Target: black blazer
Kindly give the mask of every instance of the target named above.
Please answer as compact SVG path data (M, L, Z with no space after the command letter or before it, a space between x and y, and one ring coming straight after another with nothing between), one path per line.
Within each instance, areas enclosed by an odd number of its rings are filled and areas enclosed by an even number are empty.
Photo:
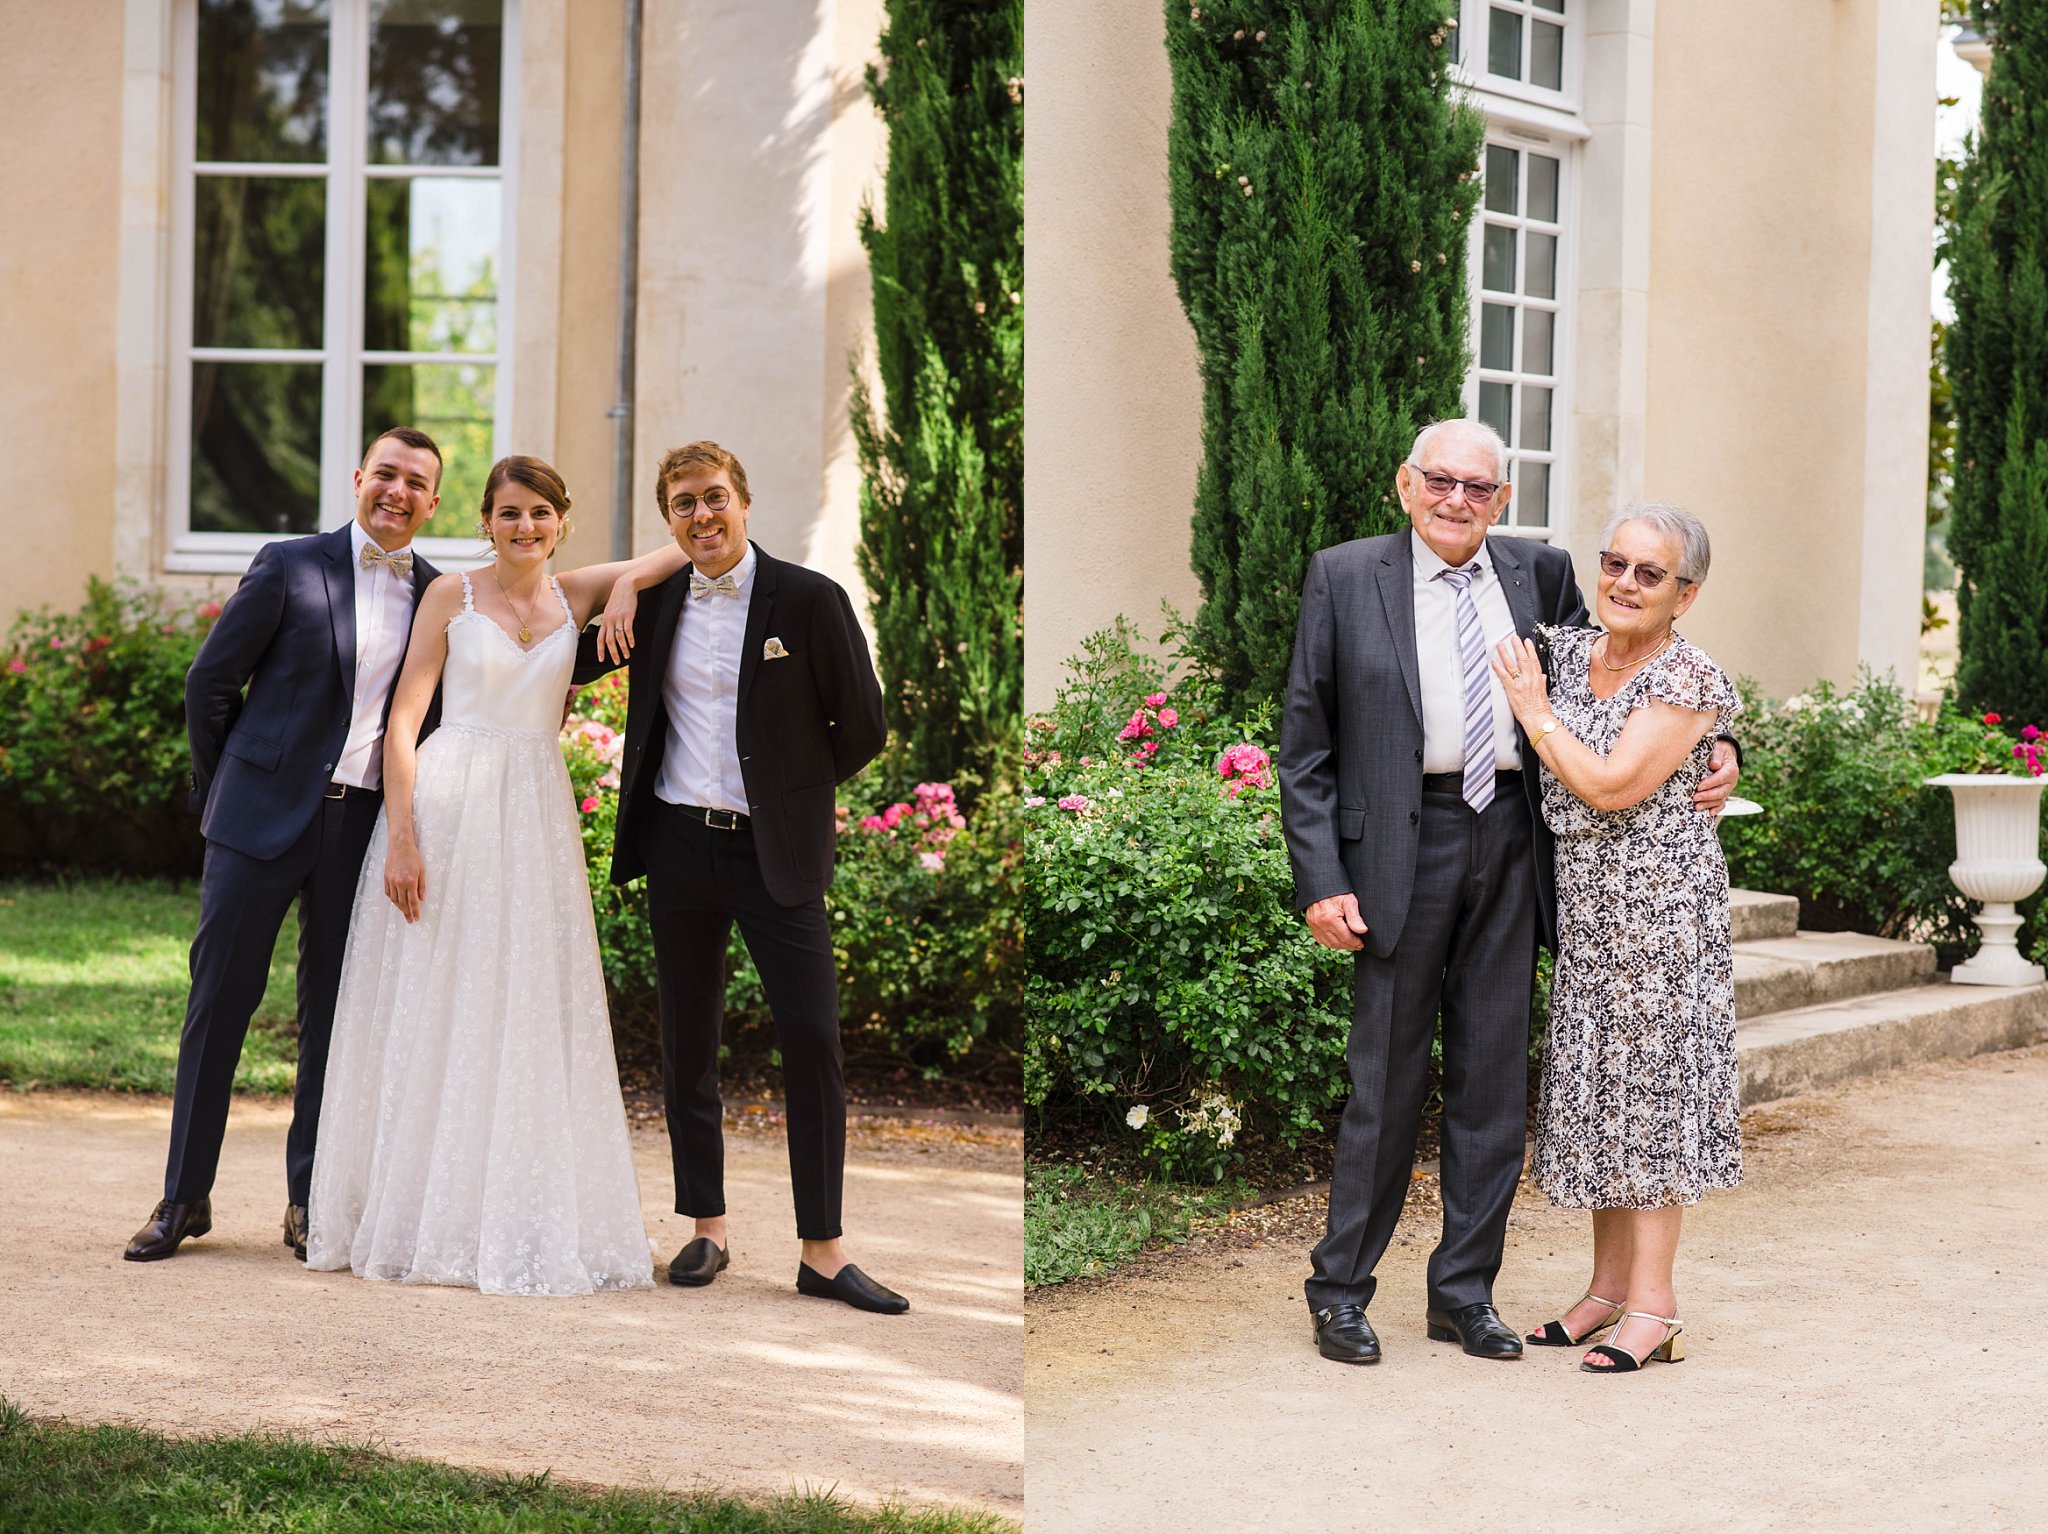
M1418 852L1424 741L1413 600L1412 531L1334 545L1312 556L1305 583L1284 711L1278 771L1297 910L1335 894L1356 894L1370 952L1385 957L1398 943L1412 895ZM1487 544L1518 634L1528 639L1537 625L1586 626L1590 621L1566 551L1531 541L1496 537ZM1532 816L1534 860L1542 941L1554 947L1556 906L1553 839L1541 813L1536 753L1518 727L1524 791Z
M202 835L248 856L266 859L281 856L309 826L346 744L354 685L356 646L351 532L348 525L328 533L269 543L258 550L189 669L185 686L186 722L191 755L190 806L200 814ZM438 571L415 554L411 585L414 609Z
M757 559L738 679L736 741L763 883L777 904L795 905L821 896L833 878L836 835L834 790L876 757L887 740L882 695L865 639L845 590L818 572L774 558L755 545ZM629 700L611 878L621 885L647 872L644 843L669 725L662 689L689 590L688 566L643 597L638 640L628 663ZM580 685L616 668L597 659L595 628L583 635L575 681ZM769 639L778 639L785 654L769 660L764 653Z

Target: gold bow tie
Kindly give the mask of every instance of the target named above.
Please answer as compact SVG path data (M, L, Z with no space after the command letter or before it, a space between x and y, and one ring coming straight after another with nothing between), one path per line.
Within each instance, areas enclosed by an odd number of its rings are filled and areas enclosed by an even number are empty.
M410 549L387 553L373 543L366 543L362 549L359 562L362 569L370 570L381 564L389 567L394 575L401 577L410 577L413 565L413 555Z
M701 600L716 592L728 597L736 598L740 595L739 586L733 574L729 572L714 579L708 579L693 571L690 580L690 593L693 600Z

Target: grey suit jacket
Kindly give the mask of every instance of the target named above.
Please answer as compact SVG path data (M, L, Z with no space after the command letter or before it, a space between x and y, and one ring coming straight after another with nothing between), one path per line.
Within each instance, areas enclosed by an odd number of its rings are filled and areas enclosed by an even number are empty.
M1407 916L1418 858L1424 741L1413 596L1412 532L1351 541L1320 551L1311 559L1304 588L1282 725L1278 771L1297 910L1333 895L1354 892L1367 928L1366 947L1383 958L1394 951ZM1497 537L1488 544L1518 634L1530 638L1536 625L1582 626L1590 622L1567 552L1532 541ZM1535 753L1518 731L1524 762L1523 789L1532 814L1534 865L1543 942L1555 944L1555 893L1552 840L1541 816Z

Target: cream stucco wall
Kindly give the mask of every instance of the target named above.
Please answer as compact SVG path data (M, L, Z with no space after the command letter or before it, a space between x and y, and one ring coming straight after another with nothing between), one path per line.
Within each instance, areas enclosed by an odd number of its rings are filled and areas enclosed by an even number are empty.
M119 0L80 0L57 8L34 0L0 2L0 206L0 336L5 338L7 382L0 386L0 439L21 498L6 516L6 558L0 561L0 625L22 607L77 605L89 574L112 574L116 391L117 265L121 211L122 5Z
M1025 11L1025 274L1029 308L1025 344L1025 690L1027 707L1045 707L1078 640L1123 614L1155 633L1162 597L1192 613L1200 595L1188 561L1189 525L1200 453L1201 398L1193 336L1173 287L1168 262L1166 144L1171 95L1162 10L1156 5L1104 6L1092 0L1028 0Z

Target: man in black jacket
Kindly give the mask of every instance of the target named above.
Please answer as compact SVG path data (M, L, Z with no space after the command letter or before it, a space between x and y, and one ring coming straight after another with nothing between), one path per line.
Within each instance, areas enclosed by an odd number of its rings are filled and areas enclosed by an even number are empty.
M284 1242L305 1258L306 1213L328 1047L356 884L380 807L383 723L418 601L438 572L414 555L409 544L437 505L442 458L430 436L396 427L374 440L354 476L356 518L329 533L264 544L227 602L187 675L185 697L192 760L191 801L206 841L199 928L191 951L191 987L179 1054L164 1197L123 1253L129 1261L162 1260L211 1227L210 1201L237 1065L249 1022L263 994L277 933L294 899L299 900L298 1063L293 1116L288 1135Z
M822 574L774 558L747 541L750 495L742 464L714 442L695 442L667 453L657 471L657 498L666 524L692 564L652 592L653 606L629 661L630 691L612 872L615 884L646 874L664 1059L664 1092L679 1212L694 1217L693 1236L668 1267L676 1285L706 1285L729 1264L718 1068L728 935L735 920L756 964L775 1023L785 1082L789 1155L801 1250L798 1291L893 1315L908 1302L860 1273L840 1247L845 1105L835 960L824 896L834 869L836 787L874 759L886 741L882 696L861 629L845 591ZM587 636L579 683L596 673L594 636Z

